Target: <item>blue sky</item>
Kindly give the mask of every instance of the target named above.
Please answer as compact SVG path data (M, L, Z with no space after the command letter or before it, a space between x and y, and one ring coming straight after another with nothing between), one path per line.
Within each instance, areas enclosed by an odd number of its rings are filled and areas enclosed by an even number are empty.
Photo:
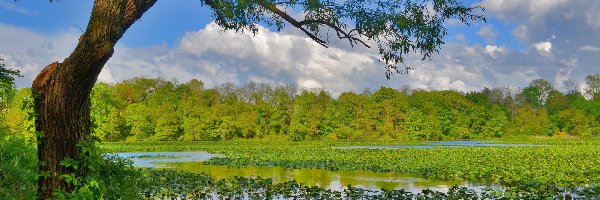
M408 55L407 63L416 67L409 75L394 76L390 81L385 79L383 66L374 61L377 56L374 50L362 48L351 49L341 42L334 43L331 48L325 49L306 39L301 33L289 26L279 33L265 28L256 36L226 32L213 25L209 10L196 0L161 0L132 26L118 44L114 55L99 77L100 81L115 82L137 76L160 77L184 82L192 78L203 80L210 88L230 81L242 86L250 81L275 85L286 83L308 88L321 88L331 91L334 95L344 91L361 91L365 88L377 88L384 86L399 88L403 85L409 85L414 88L435 89L439 90L450 89L462 91L480 90L484 87L525 87L532 79L541 78L549 80L558 88L568 79L579 81L580 86L584 87L582 80L586 75L599 73L600 51L600 2L593 0L503 0L463 1L468 5L480 5L486 8L487 23L475 23L470 26L448 23L449 33L441 52L431 60L421 61L418 55ZM67 56L85 27L90 14L92 1L68 0L50 1L0 0L0 57L5 58L7 65L21 70L25 76L16 82L19 87L27 87L40 70L49 63L62 60Z

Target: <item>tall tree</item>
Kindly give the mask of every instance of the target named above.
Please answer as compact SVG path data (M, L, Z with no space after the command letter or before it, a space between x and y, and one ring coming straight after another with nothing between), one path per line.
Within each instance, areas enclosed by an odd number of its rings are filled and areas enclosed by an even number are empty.
M14 83L13 85L14 77L15 76L19 76L19 71L17 70L8 69L6 68L4 63L3 62L4 60L0 58L0 114L6 110L9 103L10 103L11 99L15 94ZM1 121L3 117L0 117Z
M585 81L586 84L585 93L589 98L596 98L597 95L600 94L600 74L593 74L595 75L590 75L586 76Z
M538 100L541 105L545 105L547 99L550 94L554 89L555 91L554 87L550 81L543 79L536 79L531 81L530 86L533 87L537 88L537 89L539 92Z
M401 68L406 53L419 52L425 60L438 51L447 33L444 25L448 19L457 19L464 23L485 18L475 13L476 7L467 7L455 0L391 1L385 3L369 0L327 1L311 0L279 1L263 0L238 1L234 0L203 0L202 4L210 7L216 23L228 30L258 32L258 23L271 24L280 31L286 22L299 29L316 42L326 47L329 43L328 39L331 31L341 39L346 40L352 45L371 46L365 40L373 41L381 55L381 59L387 66L387 78L394 73L402 72L410 67ZM102 68L114 52L114 46L123 35L149 8L155 4L156 0L95 0L88 25L71 55L63 61L50 64L37 76L32 85L35 95L35 109L38 115L36 130L45 134L39 138L38 155L41 164L39 170L50 175L39 178L38 198L43 199L51 198L54 190L62 188L70 191L73 187L60 179L60 175L75 172L82 174L85 170L81 168L77 170L59 165L64 158L81 158L76 144L85 140L90 130L90 93ZM297 20L285 11L299 9L304 13Z
M4 62L4 59L0 58L0 87L4 88L6 86L12 86L15 79L13 78L16 76L20 76L20 72L18 70L8 69L3 62Z

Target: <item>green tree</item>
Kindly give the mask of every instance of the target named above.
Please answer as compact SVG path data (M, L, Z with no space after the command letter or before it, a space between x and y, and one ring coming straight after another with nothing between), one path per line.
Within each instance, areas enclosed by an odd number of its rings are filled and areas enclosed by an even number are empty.
M6 65L2 62L4 62L4 59L0 58L0 89L3 89L12 88L14 83L15 77L17 77L21 76L19 70L17 70L6 68Z
M518 99L520 100L520 104L523 105L530 105L535 108L539 108L542 104L540 100L541 93L539 89L537 87L533 86L528 86L523 89Z
M197 91L196 95L191 95L179 101L179 105L178 114L181 119L181 127L183 130L183 135L179 139L185 141L206 140L210 139L204 133L203 121L206 117L204 116L208 115L209 109L206 105L208 105L207 101L204 97L202 91Z
M531 105L527 105L518 109L515 115L514 120L509 127L509 132L514 135L538 135L540 136L553 134L554 130L553 129L554 126L551 122L545 109L534 109Z
M595 75L590 75L586 76L585 81L586 86L585 89L585 95L586 95L590 98L600 98L600 97L597 97L600 92L600 74L593 74Z
M553 114L569 108L569 100L567 96L566 96L562 93L556 90L555 90L551 92L550 93L546 102L545 107L551 115L552 114Z
M410 108L407 112L407 118L406 123L407 131L409 138L417 140L438 140L442 138L441 128L438 119L429 115L418 109Z
M116 92L113 87L105 83L100 82L95 85L92 91L91 98L90 96L91 108L90 114L91 122L92 134L99 137L100 139L104 140L108 139L107 136L110 137L106 131L108 127L109 120L111 120L111 112L118 112L123 104L117 98ZM111 138L116 139L115 136Z
M135 103L127 106L125 112L125 116L126 126L129 128L131 136L126 139L133 141L142 141L154 135L154 126L149 113L147 106L141 103Z
M30 88L24 88L19 90L18 90L14 97L10 103L9 107L5 114L5 125L9 132L15 134L19 135L24 136L25 140L29 142L36 142L35 121L35 113L33 107L33 103L32 92Z
M472 91L467 93L466 93L465 97L471 101L476 104L483 105L487 104L488 102L489 97L488 96L490 89L486 87L485 87L483 91L481 92Z
M508 124L508 118L504 110L498 106L487 107L485 113L486 113L485 118L479 118L485 120L484 125L481 130L480 134L486 137L502 137L504 134Z
M0 59L0 128L3 128L6 118L6 113L9 108L13 98L17 92L14 86L14 76L19 76L19 71L6 68L4 63L1 63L5 60Z
M293 98L287 90L285 86L279 86L274 92L270 103L273 109L269 120L268 119L269 126L268 130L270 130L268 134L277 135L286 135L291 121L291 112L293 105Z
M158 141L164 141L175 140L181 136L180 121L177 119L174 105L169 103L165 103L155 108L154 111L156 113L160 113L161 114L154 115L154 119L156 119L155 124L155 129L154 127L155 134L148 139Z
M541 105L545 105L547 99L551 92L555 90L554 87L550 81L543 79L534 79L536 80L532 80L530 84L531 87L535 87L539 92L538 101L540 104Z
M591 127L591 121L587 115L583 111L576 109L568 109L566 110L560 111L559 116L558 128L562 131L568 133L572 135L576 135L580 136L587 130Z
M124 117L122 117L121 112L121 111L116 108L112 107L108 114L108 119L104 126L102 126L102 131L104 134L101 139L105 141L119 141L124 139L128 136L128 132L126 130L126 125Z

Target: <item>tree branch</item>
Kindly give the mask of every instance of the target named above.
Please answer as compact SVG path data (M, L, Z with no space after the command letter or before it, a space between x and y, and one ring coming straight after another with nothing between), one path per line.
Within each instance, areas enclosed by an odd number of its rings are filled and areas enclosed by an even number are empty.
M354 46L354 44L362 43L365 47L370 48L370 46L360 39L352 35L352 32L357 30L353 29L347 32L345 31L341 28L330 22L325 21L321 20L304 20L297 23L301 24L299 25L318 24L325 25L335 30L337 35L340 39L348 39L351 46Z
M308 36L319 44L327 48L327 42L319 38L319 37L305 29L306 28L302 27L303 24L299 22L295 19L290 16L286 13L277 8L275 4L267 4L263 2L259 2L259 6L260 5L266 9L279 16L297 28L301 30Z
M314 24L323 25L327 26L335 30L338 38L343 39L348 39L351 46L360 43L364 45L365 47L370 48L370 45L358 38L351 34L357 29L354 29L348 32L344 30L339 26L333 23L322 20L309 19L298 21L290 16L286 13L277 8L275 4L267 4L263 2L258 2L261 6L282 18L297 28L301 30L308 36L315 41L327 48L327 42L319 38L319 37L305 29L303 26L308 25Z

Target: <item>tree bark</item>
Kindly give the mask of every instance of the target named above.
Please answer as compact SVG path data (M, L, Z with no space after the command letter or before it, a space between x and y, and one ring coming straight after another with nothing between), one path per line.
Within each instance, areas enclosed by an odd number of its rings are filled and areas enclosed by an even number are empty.
M39 133L38 142L38 158L40 162L39 171L50 175L47 177L41 176L38 182L38 199L52 199L54 190L61 189L70 191L74 188L60 178L61 174L74 173L82 176L85 171L60 166L60 162L66 158L78 159L80 151L76 145L86 139L90 132L90 105L89 96L99 74L105 64L112 55L115 43L123 36L124 32L154 4L157 0L95 0L89 22L85 32L80 38L76 47L72 54L61 63L53 63L47 66L36 78L33 83L35 110L37 114L36 129Z

